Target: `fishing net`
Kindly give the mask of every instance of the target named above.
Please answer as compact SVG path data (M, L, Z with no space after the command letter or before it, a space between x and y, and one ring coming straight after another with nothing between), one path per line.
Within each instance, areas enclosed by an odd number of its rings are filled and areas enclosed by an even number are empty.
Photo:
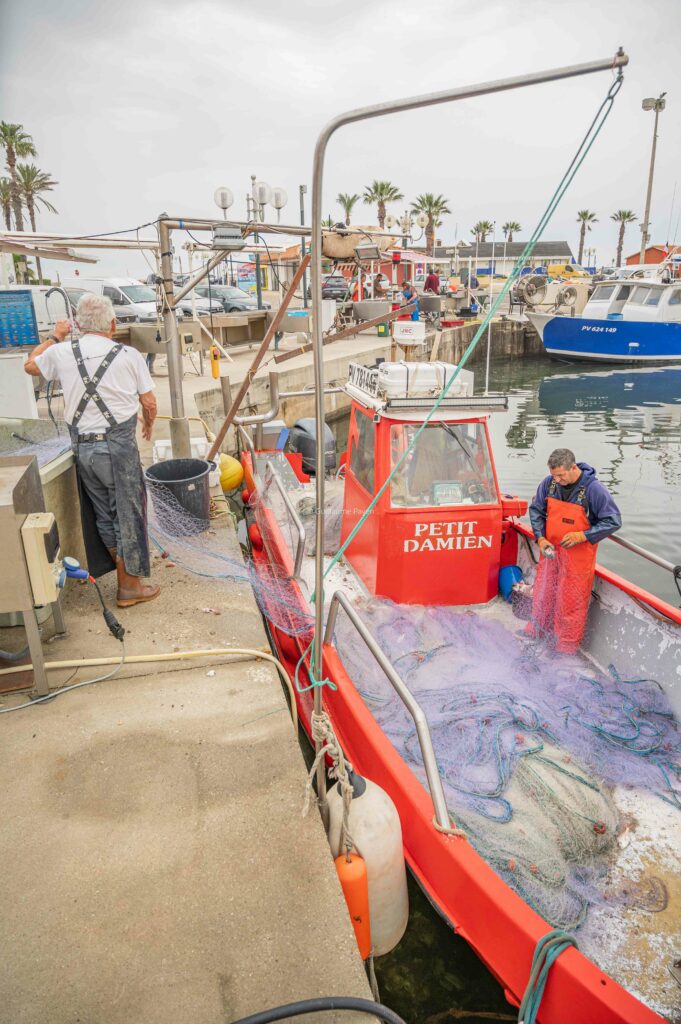
M681 730L660 687L652 680L624 680L612 665L607 673L585 673L579 658L557 657L548 646L516 636L514 620L500 621L489 608L474 612L440 607L399 607L388 602L368 601L361 615L426 713L450 812L482 856L510 886L555 927L578 928L592 904L636 903L641 885L616 893L609 884L609 866L617 849L618 815L610 789L617 784L644 790L681 809ZM376 664L366 654L347 620L340 616L335 638L347 669L382 730L425 784L425 776L419 744L412 719Z
M68 434L61 434L42 440L31 441L27 439L23 439L16 436L5 439L0 448L0 458L7 456L35 456L40 467L45 466L64 452L70 450L70 442Z
M280 567L271 563L257 564L240 553L234 554L227 553L225 540L214 521L199 518L186 511L167 487L155 481L148 504L148 527L150 540L164 557L168 557L191 573L219 581L248 583L252 589L261 612L276 626L290 635L308 634L313 623L313 617L298 610L289 575ZM218 515L231 513L218 511Z

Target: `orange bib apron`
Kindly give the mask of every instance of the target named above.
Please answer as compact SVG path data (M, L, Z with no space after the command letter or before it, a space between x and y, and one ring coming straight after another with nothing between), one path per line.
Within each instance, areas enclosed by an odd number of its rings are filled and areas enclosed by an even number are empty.
M561 548L561 542L567 533L589 530L591 525L582 505L547 497L546 539L556 548L553 561L541 556L533 591L532 621L538 634L554 635L556 652L573 653L577 651L584 635L596 563L596 545L586 541L569 549Z

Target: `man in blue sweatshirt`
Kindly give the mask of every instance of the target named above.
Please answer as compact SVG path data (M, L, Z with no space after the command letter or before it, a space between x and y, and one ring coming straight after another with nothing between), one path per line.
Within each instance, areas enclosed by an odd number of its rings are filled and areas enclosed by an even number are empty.
M621 517L618 507L605 486L598 481L595 470L586 463L576 463L574 453L568 448L553 450L548 461L549 474L540 484L529 510L531 524L540 549L540 561L534 586L532 618L525 632L533 636L554 636L556 651L573 654L579 647L584 633L595 569L597 543L621 527Z

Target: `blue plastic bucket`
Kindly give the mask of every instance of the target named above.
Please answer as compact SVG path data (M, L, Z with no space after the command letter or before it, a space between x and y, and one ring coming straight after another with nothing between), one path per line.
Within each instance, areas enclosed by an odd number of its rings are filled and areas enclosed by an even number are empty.
M515 565L509 565L501 568L499 572L499 591L504 599L509 602L511 601L512 589L513 585L523 581L523 573L519 566Z

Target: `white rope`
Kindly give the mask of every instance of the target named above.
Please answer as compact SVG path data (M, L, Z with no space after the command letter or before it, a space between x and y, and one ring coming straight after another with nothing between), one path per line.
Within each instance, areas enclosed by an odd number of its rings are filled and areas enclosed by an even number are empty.
M341 788L343 807L340 838L340 848L345 848L347 857L353 849L357 850L356 846L349 830L349 815L353 794L353 787L348 775L352 770L352 765L346 760L329 718L325 711L318 714L314 711L311 716L312 739L319 748L310 770L306 784L302 815L307 816L312 800L313 782L317 769L323 758L327 755L331 758L333 763L329 771L330 778L338 781Z

